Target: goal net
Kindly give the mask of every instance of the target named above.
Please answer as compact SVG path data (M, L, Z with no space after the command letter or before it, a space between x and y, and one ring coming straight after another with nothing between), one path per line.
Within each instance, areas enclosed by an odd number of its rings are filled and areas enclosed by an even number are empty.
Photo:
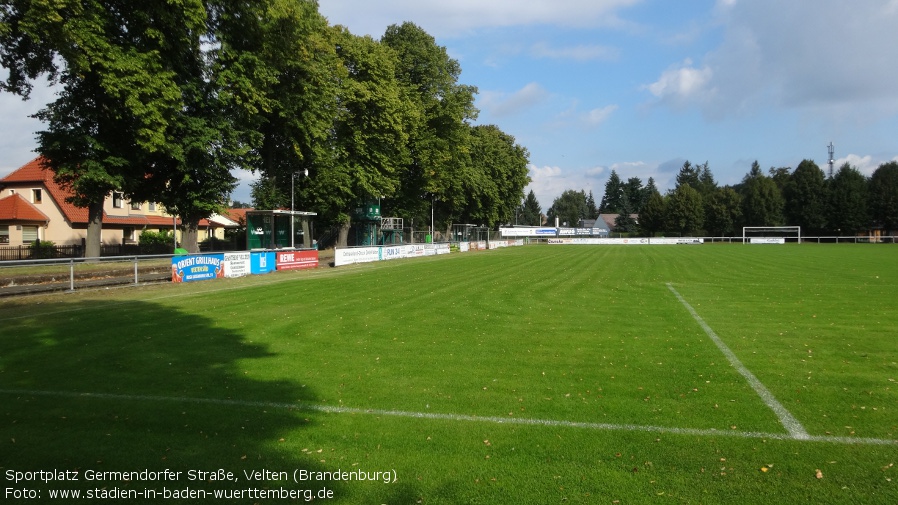
M783 244L787 242L801 243L801 226L778 226L756 227L747 226L743 228L743 243L760 244Z

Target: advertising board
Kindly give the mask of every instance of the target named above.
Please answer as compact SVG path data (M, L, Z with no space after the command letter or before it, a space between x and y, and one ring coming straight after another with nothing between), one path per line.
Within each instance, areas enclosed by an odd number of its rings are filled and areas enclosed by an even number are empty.
M317 268L319 261L318 250L292 250L290 251L279 251L275 252L277 261L276 266L276 270L293 270L300 269Z
M275 253L271 251L253 251L251 254L251 274L264 274L272 272L276 270L276 262Z
M214 254L210 255L200 255L176 256L172 258L172 282L189 282L206 280L224 277L224 258L223 254Z
M224 277L239 277L249 275L251 274L251 254L248 252L233 252L224 254Z

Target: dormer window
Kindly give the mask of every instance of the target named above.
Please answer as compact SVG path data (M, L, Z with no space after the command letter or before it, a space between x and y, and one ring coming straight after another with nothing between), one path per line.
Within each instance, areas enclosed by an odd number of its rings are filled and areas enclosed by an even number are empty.
M113 208L123 208L123 193L121 192L113 192L112 196L113 202Z
M42 202L42 190L40 189L33 189L32 192L32 203L39 204Z

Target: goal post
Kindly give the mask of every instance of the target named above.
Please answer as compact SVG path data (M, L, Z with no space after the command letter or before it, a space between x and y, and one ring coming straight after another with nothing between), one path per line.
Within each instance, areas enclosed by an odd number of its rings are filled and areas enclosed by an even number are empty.
M745 226L743 229L743 244L748 243L766 243L770 244L777 243L781 244L793 239L798 243L801 243L801 226Z

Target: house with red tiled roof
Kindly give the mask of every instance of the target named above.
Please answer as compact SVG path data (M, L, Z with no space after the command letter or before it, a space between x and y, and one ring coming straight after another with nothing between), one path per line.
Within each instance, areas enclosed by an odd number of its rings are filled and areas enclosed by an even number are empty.
M28 244L36 240L51 241L58 245L81 244L86 238L88 219L87 209L75 206L66 200L72 193L55 182L52 171L45 169L41 158L36 158L0 180L0 246L6 245L13 246ZM168 231L180 226L180 220L166 213L162 206L154 202L134 202L126 200L121 192L113 192L105 201L102 222L102 243L106 245L138 243L140 234L146 231ZM199 227L200 239L214 237L224 239L224 228L233 227L237 224L228 219L218 219L214 217L201 221Z
M241 226L245 226L246 222L246 215L247 211L253 211L253 208L229 208L231 209L226 209L222 212L223 217L227 218Z

